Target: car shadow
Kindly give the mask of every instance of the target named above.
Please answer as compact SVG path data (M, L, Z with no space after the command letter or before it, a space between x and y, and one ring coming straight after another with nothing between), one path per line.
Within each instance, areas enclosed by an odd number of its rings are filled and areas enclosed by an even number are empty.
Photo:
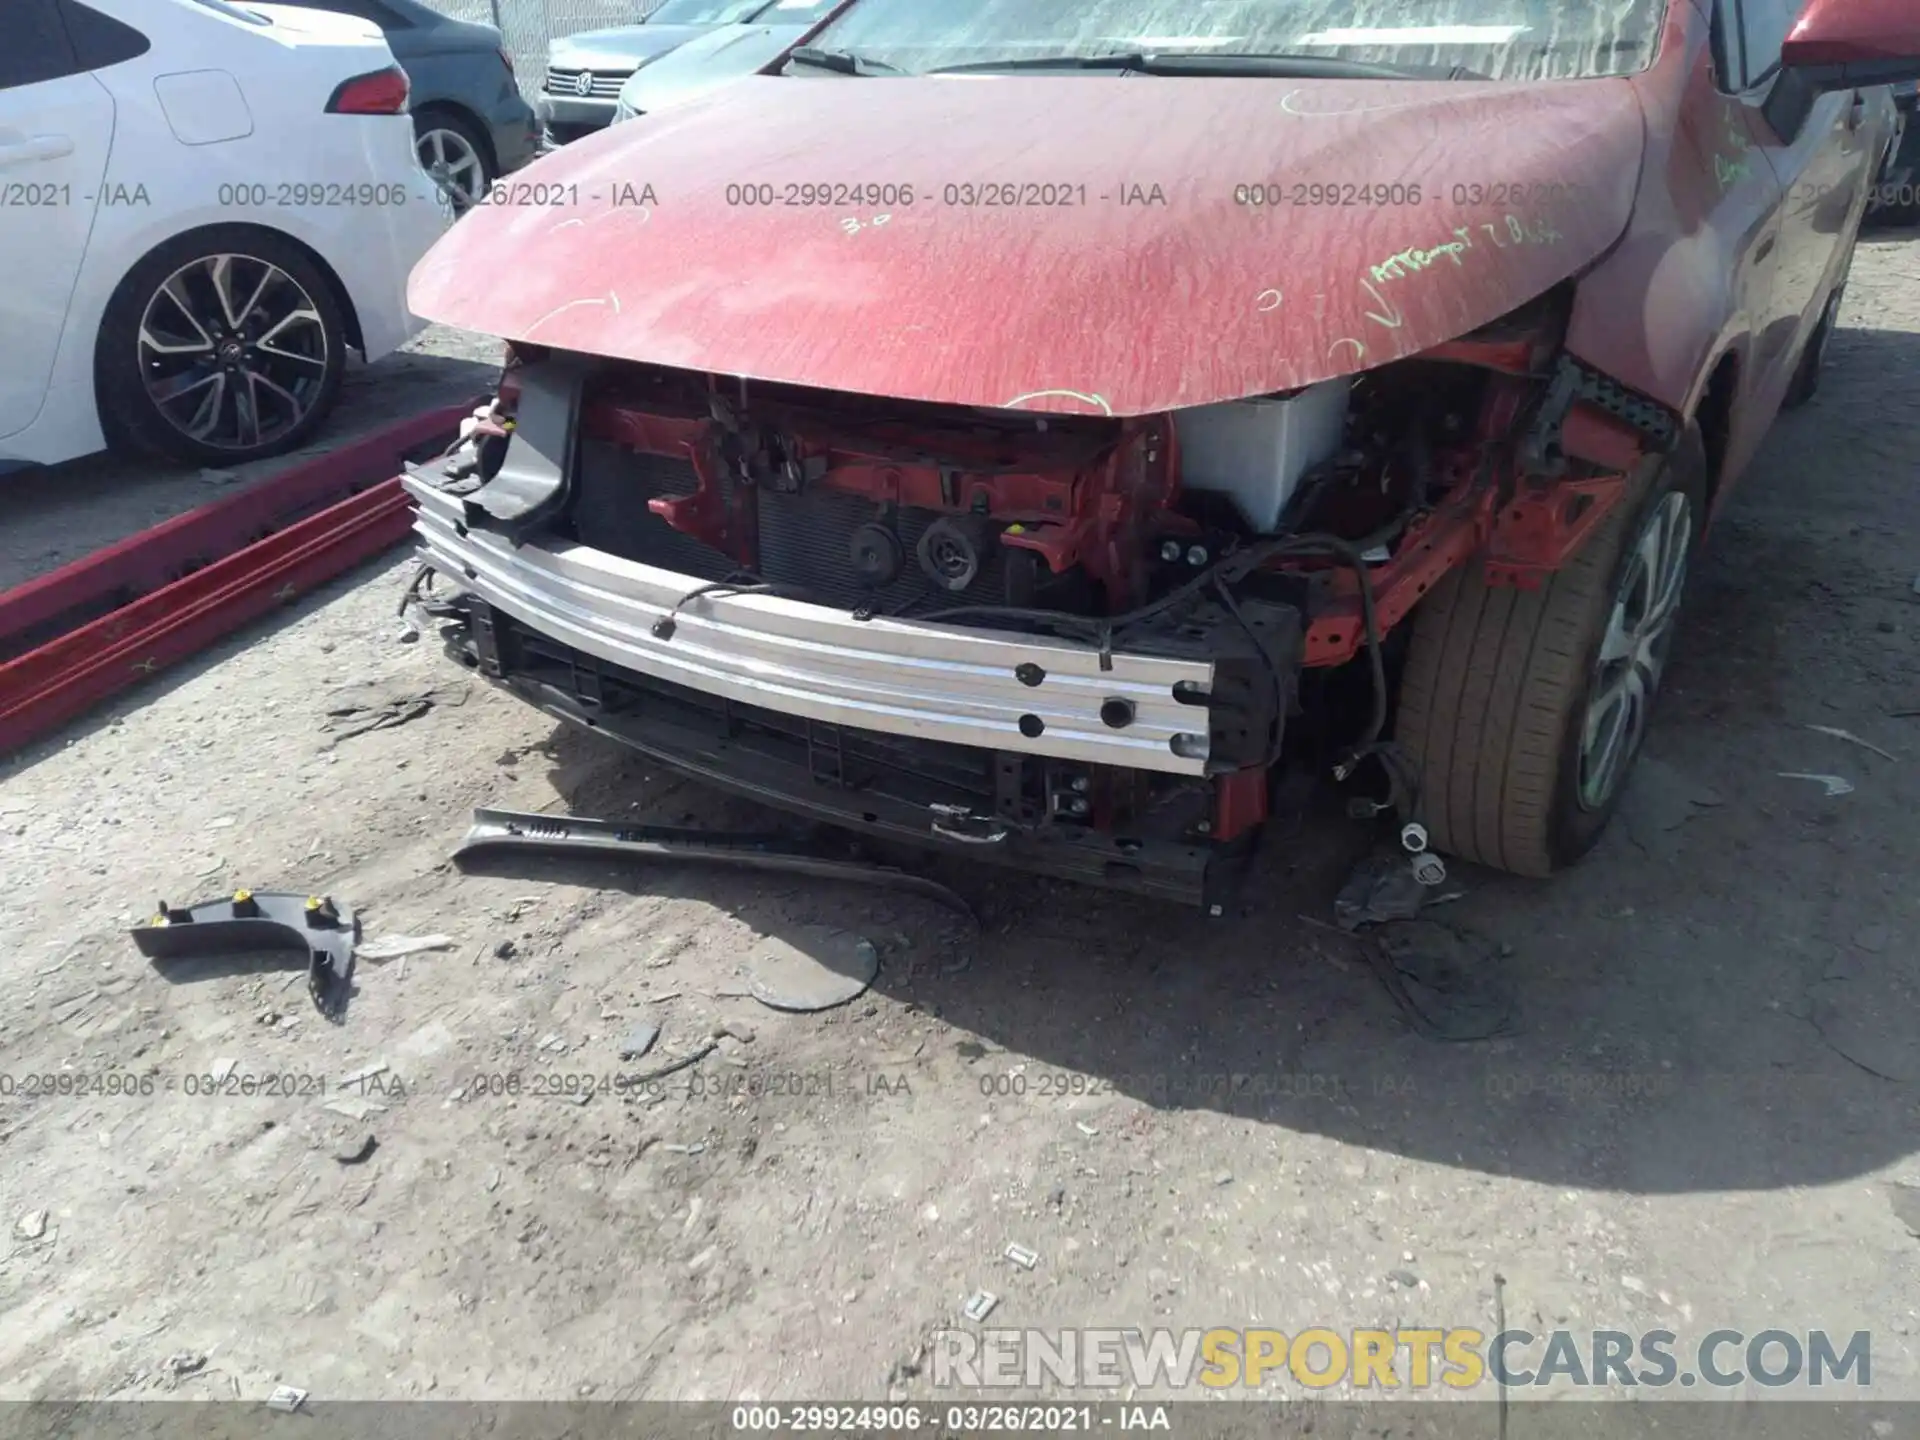
M1919 858L1911 818L1920 796L1908 771L1810 725L1895 740L1888 714L1916 673L1903 502L1920 448L1920 335L1849 328L1837 334L1822 395L1778 425L1699 562L1649 751L1611 830L1584 864L1548 883L1455 867L1465 895L1405 934L1470 957L1481 999L1499 997L1504 1030L1467 1044L1431 1039L1382 983L1376 943L1330 926L1332 896L1372 838L1326 795L1292 825L1271 827L1239 913L1216 922L1160 904L937 856L906 861L964 893L982 915L979 933L928 900L810 880L521 856L493 870L703 900L763 934L791 938L816 925L848 926L874 939L884 959L874 990L969 1033L957 1056L994 1084L1020 1058L1033 1096L1118 1093L1160 1110L1197 1109L1490 1175L1640 1194L1806 1187L1863 1175L1911 1155L1920 1136L1920 994L1904 895ZM796 823L692 783L649 796L641 762L617 760L605 740L561 726L552 739L557 801L572 813L755 830ZM1794 774L1850 774L1855 789L1838 797Z

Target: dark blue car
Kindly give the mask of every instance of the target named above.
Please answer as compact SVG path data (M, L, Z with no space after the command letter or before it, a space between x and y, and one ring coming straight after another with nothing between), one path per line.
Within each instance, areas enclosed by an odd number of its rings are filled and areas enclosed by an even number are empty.
M422 166L439 181L457 210L463 211L483 194L492 180L527 163L537 153L539 132L534 110L520 93L501 32L491 25L447 18L417 0L274 0L358 16L378 24L411 85L410 103Z
M1875 197L1876 217L1886 223L1902 225L1920 223L1920 114L1915 111L1920 96L1920 84L1910 82L1894 87L1896 102L1902 114L1903 136L1890 156Z

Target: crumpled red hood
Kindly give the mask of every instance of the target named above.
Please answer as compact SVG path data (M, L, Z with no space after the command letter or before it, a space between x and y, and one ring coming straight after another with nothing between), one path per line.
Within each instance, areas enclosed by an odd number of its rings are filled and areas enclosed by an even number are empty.
M1492 320L1589 264L1625 230L1645 139L1638 101L1625 79L1514 84L1080 76L933 77L928 79L752 77L695 103L588 137L506 180L503 199L464 217L413 271L409 304L426 319L556 348L814 387L968 405L1129 416L1283 390L1420 351ZM910 186L913 201L813 203L797 187ZM771 186L773 205L730 204L729 185ZM1237 204L1236 186L1271 183L1278 206ZM983 203L1082 196L1084 204Z

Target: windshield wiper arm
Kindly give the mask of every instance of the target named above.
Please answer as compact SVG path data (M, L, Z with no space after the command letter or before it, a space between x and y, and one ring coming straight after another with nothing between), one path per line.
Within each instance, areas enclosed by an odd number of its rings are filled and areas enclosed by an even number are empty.
M899 68L849 51L824 49L811 46L797 46L788 53L789 62L821 68L848 75L900 74Z
M1400 67L1321 55L1178 52L1149 54L1136 52L1107 55L1024 57L951 66L927 72L931 74L1040 69L1117 70L1167 76L1412 80L1440 78L1456 80L1488 78L1460 67L1434 68Z
M1431 77L1431 71L1322 55L1279 53L1223 53L1215 54L1185 52L1150 56L1149 73L1172 75L1245 76L1299 78L1408 80Z
M1137 52L1115 54L1093 55L1063 55L1011 58L940 67L924 72L928 74L948 74L981 71L1044 69L1129 70L1143 70L1154 57Z
M1152 56L1152 73L1268 76L1294 78L1413 80L1483 80L1492 78L1461 66L1403 66L1352 60L1337 56L1287 53L1217 53L1184 52Z

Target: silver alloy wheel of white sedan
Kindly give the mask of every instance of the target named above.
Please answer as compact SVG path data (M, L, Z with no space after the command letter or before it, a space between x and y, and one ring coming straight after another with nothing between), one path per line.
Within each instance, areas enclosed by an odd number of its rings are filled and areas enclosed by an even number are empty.
M252 254L216 253L196 259L174 271L148 298L138 326L136 364L155 412L176 431L201 445L228 451L251 451L300 429L326 392L331 353L338 346L317 303L300 281L278 265Z
M418 133L417 149L422 166L450 201L456 214L463 213L480 199L487 182L485 163L469 138L457 130L443 126L435 126Z

